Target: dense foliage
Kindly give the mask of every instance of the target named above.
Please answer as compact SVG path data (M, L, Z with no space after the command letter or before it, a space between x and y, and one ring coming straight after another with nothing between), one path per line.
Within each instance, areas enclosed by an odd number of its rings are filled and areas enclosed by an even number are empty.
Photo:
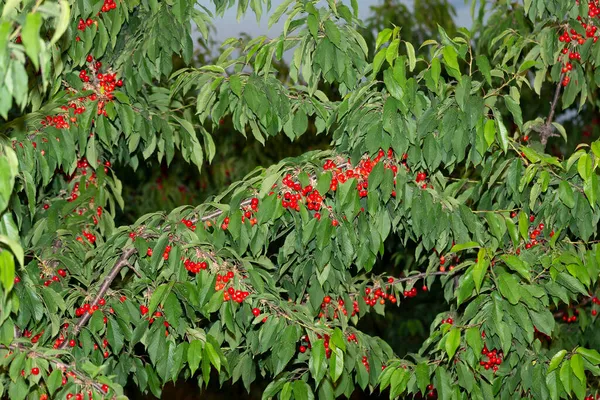
M384 27L370 46L363 36L373 31L358 20L358 2L286 0L272 11L268 0L212 0L217 15L236 5L239 13L268 14L270 24L286 18L280 37L226 40L217 59L199 67L194 65L192 30L209 36L212 11L192 1L88 0L67 1L0 0L0 395L11 398L122 398L128 382L158 397L168 381L195 380L201 388L211 380L241 382L248 389L260 376L269 380L263 398L298 399L348 397L357 390L389 392L390 398L517 399L596 398L600 383L600 338L598 327L600 259L598 166L600 142L573 134L556 120L571 112L570 126L596 124L600 80L599 3L573 1L473 2L473 30L420 23L411 28L413 41L405 40L401 26ZM221 151L215 136L223 124L264 144L281 136L298 142L311 130L330 139L331 149L311 151L253 171L204 203L146 214L129 226L116 226L116 214L132 205L122 199L123 183L113 168L137 168L148 162L169 164L177 157L200 170ZM388 312L438 284L449 307L432 322L428 337L417 353L399 357L385 341L358 328L366 314ZM399 276L389 276L374 268L391 236L415 253ZM290 53L289 72L283 76L276 63ZM544 153L548 142L554 147L552 155Z

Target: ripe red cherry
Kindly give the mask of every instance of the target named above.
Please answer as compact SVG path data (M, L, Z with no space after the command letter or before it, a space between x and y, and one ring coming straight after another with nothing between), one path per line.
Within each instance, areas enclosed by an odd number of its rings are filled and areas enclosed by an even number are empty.
M104 393L108 392L109 388L108 385L104 384L103 384L101 388L103 392L106 392Z
M596 316L597 314L597 310L592 310L591 312L592 316Z
M118 87L122 87L123 85L123 81L120 79L116 81L116 86Z
M331 302L331 297L329 296L325 296L323 300L325 304L326 303L327 304Z
M148 307L147 307L144 305L140 305L140 311L142 315L144 315L148 313Z
M254 308L252 309L252 313L255 317L259 315L260 315L260 309L256 308Z
M300 353L305 353L307 349L306 346L302 345L299 348Z
M535 218L535 217L532 213L529 218L530 222L534 222Z
M394 282L394 278L393 277L389 277L388 279L388 283L392 284Z
M69 342L69 346L71 347L75 347L76 345L76 341L73 339L72 338Z
M34 375L38 375L40 371L39 368L35 367L31 369L31 373Z
M64 269L60 269L57 271L58 275L59 275L64 278L67 275L65 270Z
M88 62L92 62L93 60L93 59L92 55L88 55L86 58L87 63Z

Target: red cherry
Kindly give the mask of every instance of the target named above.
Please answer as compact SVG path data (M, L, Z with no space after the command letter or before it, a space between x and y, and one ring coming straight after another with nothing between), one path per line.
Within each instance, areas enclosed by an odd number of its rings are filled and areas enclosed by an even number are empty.
M35 367L31 369L31 373L34 375L38 375L40 371L39 368Z
M144 305L140 305L140 311L142 315L143 315L147 314L149 310L147 309L149 308Z
M306 346L302 345L299 348L300 353L305 353L307 349Z
M256 317L260 315L261 311L260 313L260 309L256 308L253 308L252 310L252 314Z

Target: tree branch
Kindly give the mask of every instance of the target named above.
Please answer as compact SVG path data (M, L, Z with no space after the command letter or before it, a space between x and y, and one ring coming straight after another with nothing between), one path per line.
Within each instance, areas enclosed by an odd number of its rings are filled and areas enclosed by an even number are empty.
M101 286L90 306L92 307L98 304L101 298L103 298L108 289L122 268L127 265L130 257L138 251L134 248L131 248L124 251L103 281ZM72 333L76 337L78 334L91 317L92 314L86 311L76 324ZM59 347L59 349L63 349L68 345L68 340L64 340Z
M545 147L549 138L552 137L556 137L560 136L554 133L552 124L555 113L555 110L559 99L563 81L565 74L561 73L554 95L551 105L550 111L545 124L535 130L539 131L541 144Z

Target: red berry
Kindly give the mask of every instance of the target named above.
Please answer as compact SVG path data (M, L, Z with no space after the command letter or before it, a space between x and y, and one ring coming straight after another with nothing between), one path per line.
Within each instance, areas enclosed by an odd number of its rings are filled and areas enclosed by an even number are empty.
M108 385L104 384L103 384L101 388L103 392L106 392L104 393L108 392L109 388Z
M142 315L143 315L147 314L149 310L147 309L149 308L144 305L140 305L140 311Z
M252 313L255 317L259 315L260 315L260 309L256 308L254 308L252 309Z
M302 345L299 348L300 353L305 353L307 349L306 346Z
M35 367L31 369L31 373L34 375L38 375L40 371L39 368Z

